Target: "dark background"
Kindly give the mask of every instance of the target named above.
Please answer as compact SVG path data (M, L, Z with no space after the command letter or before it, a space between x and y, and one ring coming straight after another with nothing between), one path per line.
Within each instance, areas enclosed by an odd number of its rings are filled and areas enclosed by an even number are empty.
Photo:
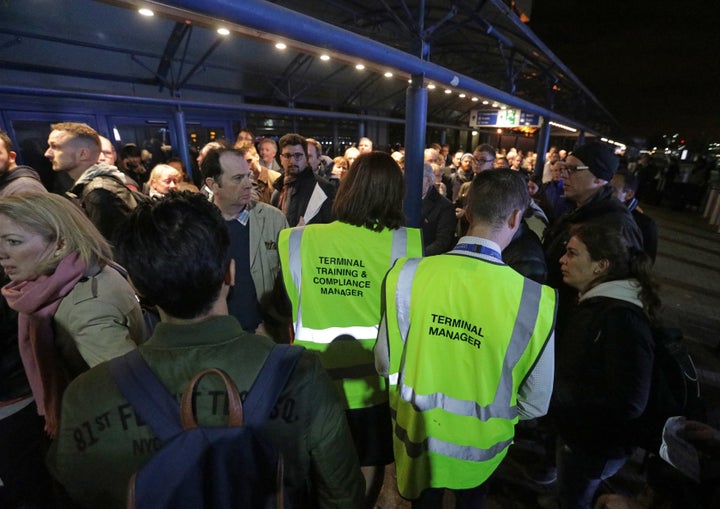
M534 0L529 26L538 36L596 96L622 126L628 136L645 137L650 146L660 143L660 135L677 133L691 144L698 145L720 141L720 1L616 0Z

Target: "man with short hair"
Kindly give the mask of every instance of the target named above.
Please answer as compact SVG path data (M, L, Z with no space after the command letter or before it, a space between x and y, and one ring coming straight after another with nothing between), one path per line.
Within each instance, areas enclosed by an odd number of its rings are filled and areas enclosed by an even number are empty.
M102 162L112 166L116 164L117 157L117 153L114 144L107 138L103 136L99 136L101 144L101 152L99 157L98 162Z
M641 232L643 241L643 247L645 251L654 263L656 258L658 237L657 226L654 220L646 214L638 206L638 201L636 195L639 185L639 179L635 175L623 172L618 172L612 178L610 183L614 190L615 197L623 203L631 213Z
M334 196L334 188L330 183L315 174L308 164L307 147L307 140L301 135L294 133L283 135L279 142L281 161L285 172L274 183L275 191L272 198L272 204L282 211L291 227L314 223L328 223L333 220L332 211L332 204Z
M434 184L435 176L431 163L425 162L423 168L423 181L422 212L423 222L422 226L424 255L429 256L444 253L450 250L455 243L456 218L454 205L444 196L439 193Z
M122 147L116 162L117 168L139 186L138 189L142 190L142 186L149 180L149 174L142 160L142 150L133 143L128 143Z
M113 242L116 228L138 204L136 197L126 185L126 177L117 168L98 162L101 151L101 143L98 133L86 124L71 122L63 122L51 126L52 130L48 139L48 148L44 156L51 161L53 171L66 173L75 180L71 189L66 193L68 197L78 202L89 218L108 241Z
M274 345L270 338L246 333L227 310L227 296L234 279L228 232L218 209L199 194L181 193L137 209L119 231L118 259L126 268L139 293L157 304L161 320L151 337L138 351L170 394L181 394L194 373L210 367L226 371L242 395L247 393ZM73 500L84 507L125 508L129 480L161 445L147 425L139 421L113 380L106 362L77 377L68 387L63 398L61 426L48 457L51 470ZM363 498L364 484L346 421L330 379L315 356L304 352L279 398L276 412L257 430L281 452L285 460L284 486L294 508L360 508ZM220 380L204 378L193 402L200 423L207 426L227 426L227 396Z
M277 243L280 230L288 227L286 219L278 209L254 199L252 173L245 158L247 148L210 150L203 161L202 172L205 178L205 185L213 192L213 201L220 210L225 221L230 237L230 254L235 264L234 288L228 299L228 313L236 318L246 332L255 332L263 323L261 304L264 296L272 291L280 266Z
M380 374L388 377L394 430L393 436L398 488L403 497L417 500L412 507L442 507L443 488L453 489L467 507L484 507L486 481L502 461L513 441L515 426L519 419L530 419L546 414L552 390L554 363L553 331L556 295L552 289L525 278L502 262L501 251L509 243L520 224L529 196L525 182L518 173L506 169L479 173L471 184L466 212L470 225L468 232L450 253L422 258L400 258L387 274L384 286L383 316L375 349L376 368ZM477 306L477 295L483 295L483 306Z
M361 137L358 143L358 147L357 147L360 154L372 152L373 150L373 143L370 139L366 137Z
M258 145L258 151L260 158L260 165L266 169L278 172L282 172L282 168L278 163L276 159L277 149L277 143L271 138L263 138Z
M488 144L481 144L474 149L473 156L477 164L476 174L477 173L493 169L496 155L495 152L495 148Z
M306 138L307 144L308 164L314 173L324 176L326 172L322 171L321 165L322 147L319 141L313 138Z
M561 171L565 195L568 202L568 209L547 229L543 240L548 270L548 284L559 289L559 308L557 329L560 334L569 313L577 299L577 290L563 283L559 260L565 251L571 228L576 224L593 223L602 223L617 230L619 235L623 236L628 245L642 250L642 237L635 221L627 208L614 197L613 190L608 184L619 165L619 160L608 145L597 141L591 141L574 150L567 158L565 167Z
M47 192L41 181L39 176L35 170L28 166L17 165L16 160L17 155L13 148L12 142L7 133L0 129L0 198L23 192Z

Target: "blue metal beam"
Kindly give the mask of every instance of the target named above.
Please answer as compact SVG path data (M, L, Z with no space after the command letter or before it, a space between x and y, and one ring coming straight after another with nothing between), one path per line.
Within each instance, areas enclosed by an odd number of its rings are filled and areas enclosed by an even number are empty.
M555 112L473 79L408 53L311 17L264 0L165 0L148 2L216 18L240 26L259 30L268 34L275 34L286 38L360 59L365 62L370 62L402 71L410 75L423 75L429 80L493 99L508 105L574 126L578 125L576 121L559 115Z

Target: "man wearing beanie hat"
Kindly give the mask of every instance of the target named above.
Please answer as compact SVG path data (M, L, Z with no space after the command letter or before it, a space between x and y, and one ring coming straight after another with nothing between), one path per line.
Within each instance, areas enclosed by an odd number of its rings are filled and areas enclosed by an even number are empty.
M543 244L545 250L548 269L547 284L559 289L557 332L561 333L568 311L575 304L577 291L563 283L559 260L564 253L571 227L576 224L600 223L614 227L627 241L630 245L642 249L642 237L638 227L629 211L614 196L612 187L608 184L619 165L619 160L608 145L597 141L591 141L574 150L567 158L565 167L561 172L564 182L565 197L568 202L568 208L545 233Z

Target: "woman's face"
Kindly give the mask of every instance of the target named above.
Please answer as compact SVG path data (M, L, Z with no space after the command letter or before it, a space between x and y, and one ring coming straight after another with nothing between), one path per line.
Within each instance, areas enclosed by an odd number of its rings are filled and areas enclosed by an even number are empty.
M181 175L176 169L172 168L162 169L157 180L153 180L150 185L154 190L163 195L167 194L172 190L176 189L178 184L181 180Z
M606 263L603 261L596 261L592 260L585 244L578 237L572 236L567 245L565 254L560 258L561 270L563 277L563 281L583 293L590 289L593 281L606 269Z
M6 216L0 214L0 264L9 278L13 281L22 281L35 279L39 275L38 270L39 265L50 257L57 248L57 243L49 241L41 235L26 229Z

